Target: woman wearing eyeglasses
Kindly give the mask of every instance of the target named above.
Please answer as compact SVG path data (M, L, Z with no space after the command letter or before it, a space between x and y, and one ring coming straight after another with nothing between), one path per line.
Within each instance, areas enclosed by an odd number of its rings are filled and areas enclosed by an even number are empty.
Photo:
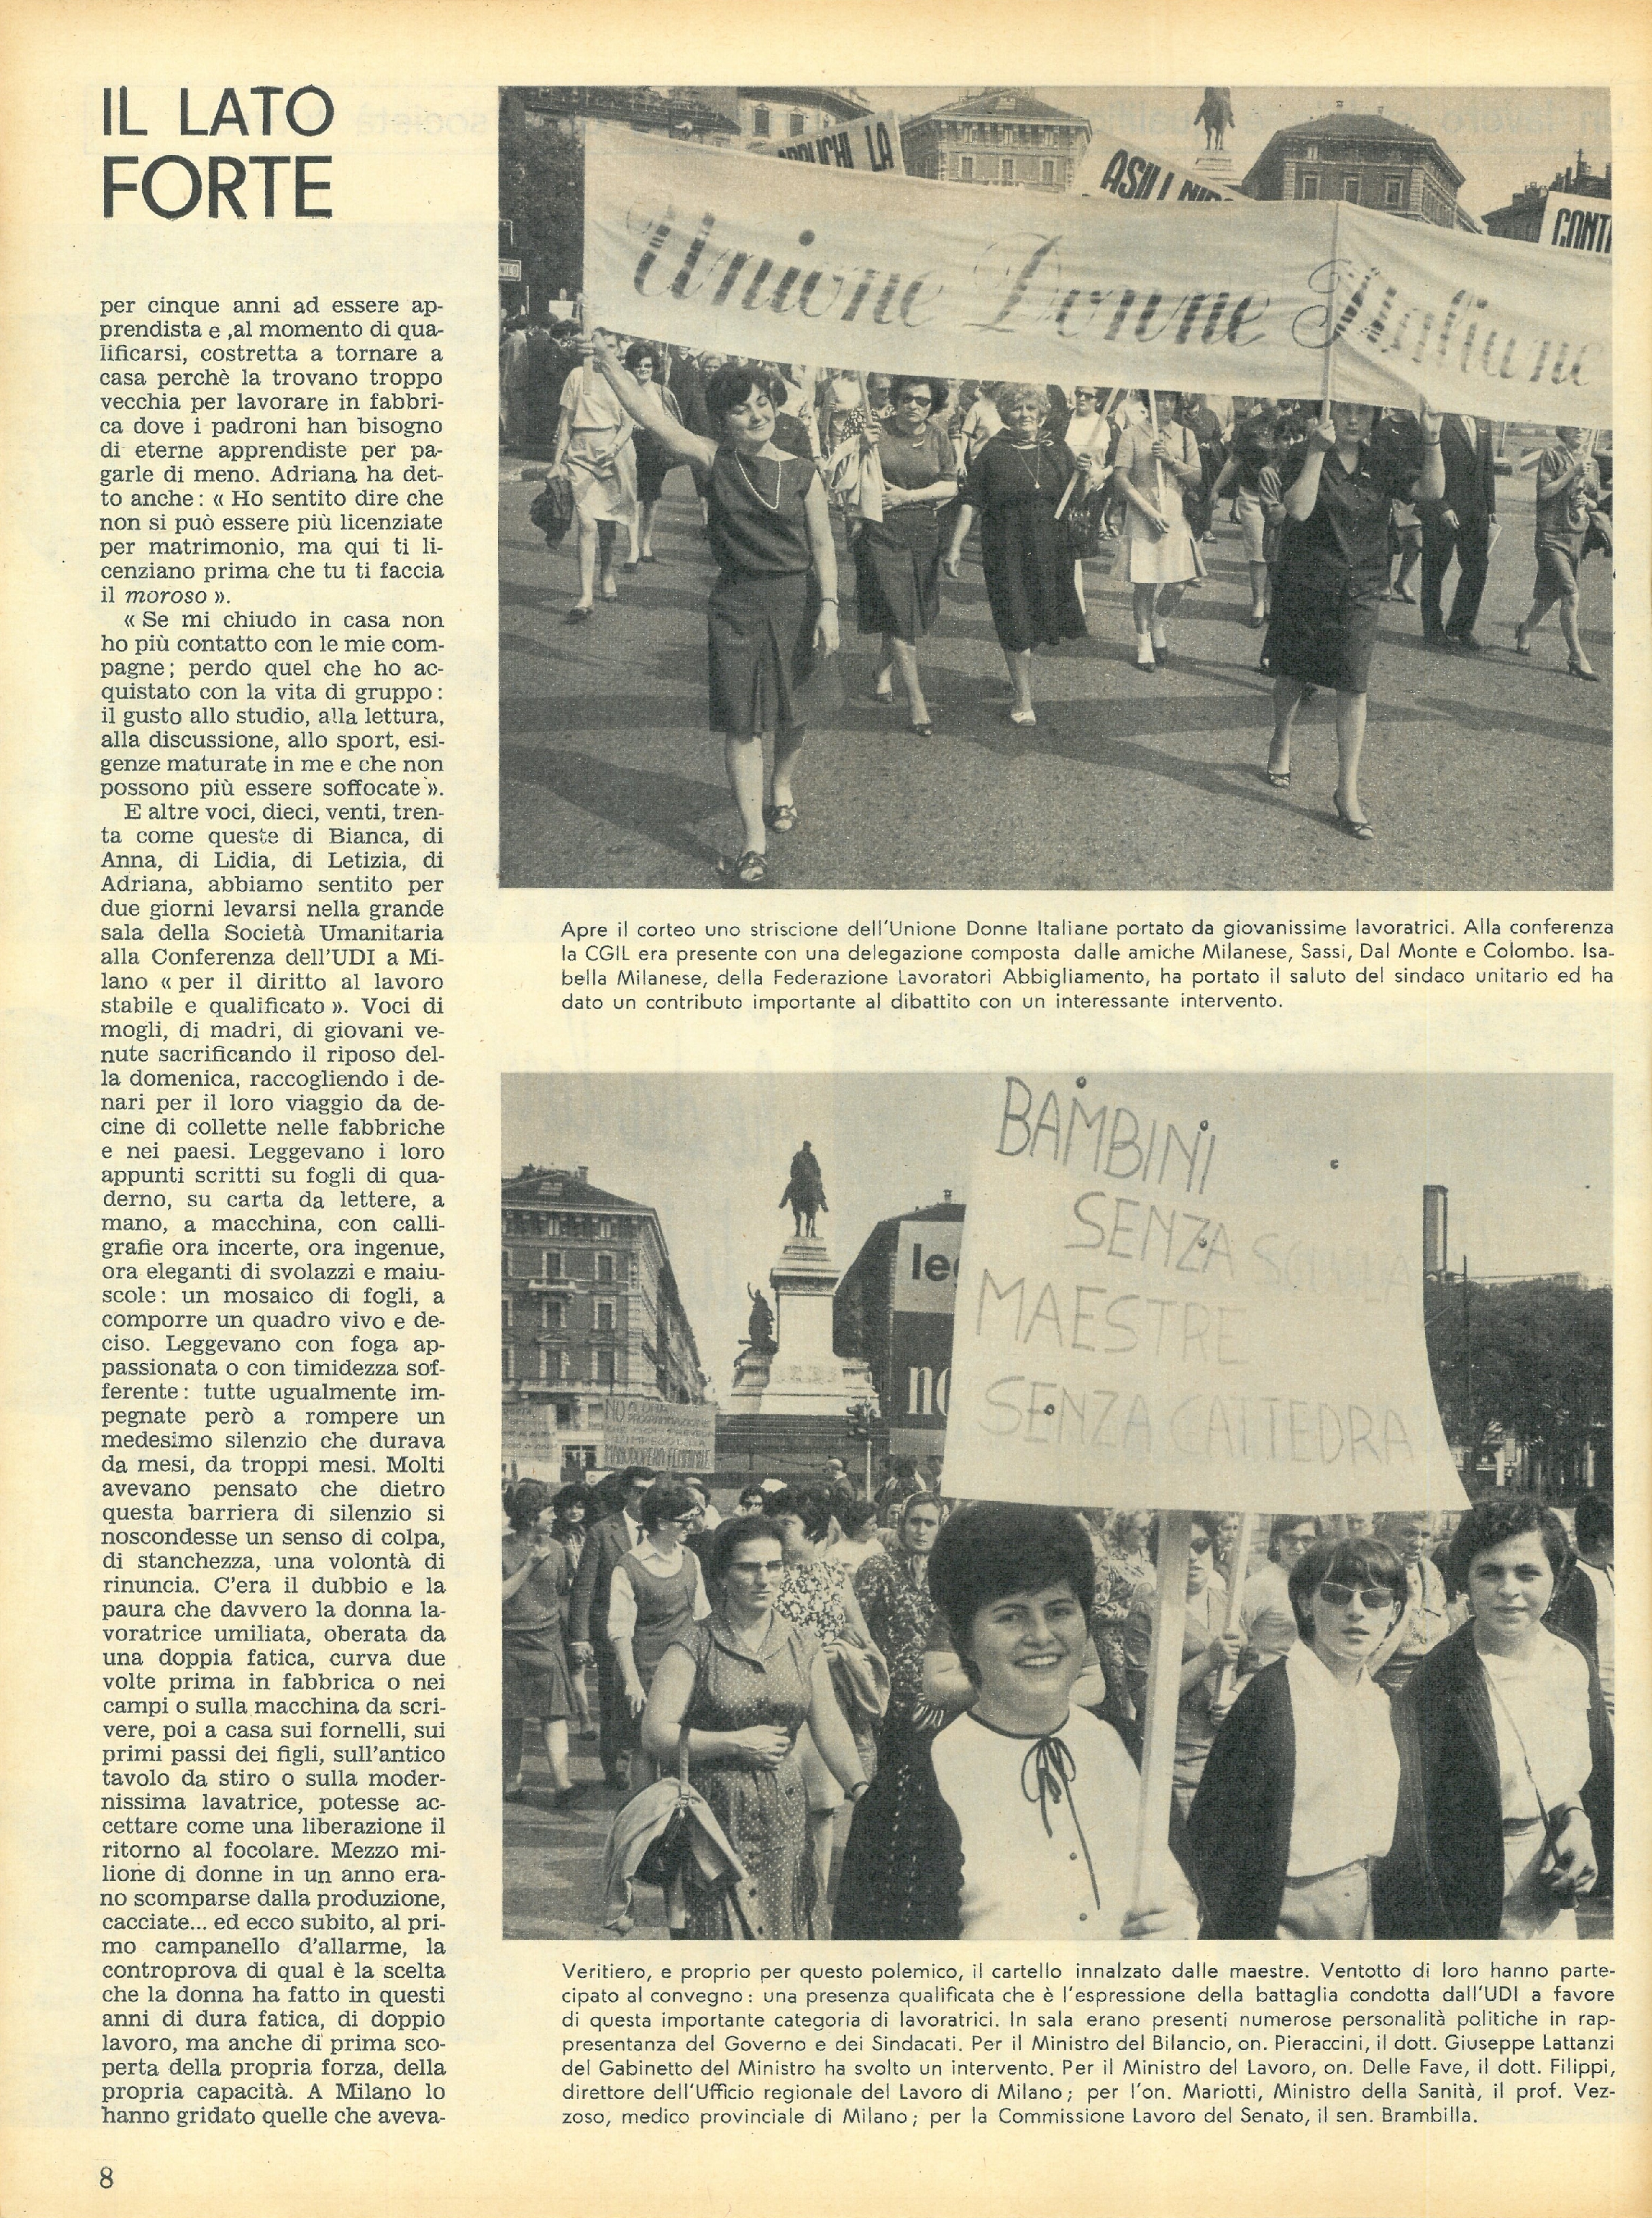
M1407 1605L1407 1575L1397 1556L1383 1541L1363 1538L1316 1540L1290 1568L1288 1591L1302 1638L1250 1681L1217 1731L1189 1816L1189 1832L1204 1911L1203 1938L1358 1940L1373 1933L1371 1869L1393 1843L1401 1769L1387 1697L1368 1677L1368 1662Z
M1102 534L1102 511L1106 498L1105 471L1114 437L1113 428L1099 412L1098 388L1079 385L1073 388L1072 412L1062 436L1075 461L1086 455L1092 458L1092 474L1086 487L1075 488L1070 505L1079 511L1073 528L1073 543L1083 548L1074 555L1073 584L1080 610L1086 611L1083 574L1084 559L1098 553Z
M1185 1818L1199 1783L1214 1738L1216 1723L1213 1710L1223 1669L1238 1662L1241 1636L1225 1631L1226 1589L1212 1575L1217 1522L1214 1514L1192 1513L1186 1603L1175 1740L1173 1790L1179 1811ZM1153 1627L1154 1589L1143 1586L1132 1602L1124 1625L1123 1645L1129 1696L1137 1717L1144 1717ZM1149 1553L1156 1567L1160 1521L1155 1514L1149 1535Z

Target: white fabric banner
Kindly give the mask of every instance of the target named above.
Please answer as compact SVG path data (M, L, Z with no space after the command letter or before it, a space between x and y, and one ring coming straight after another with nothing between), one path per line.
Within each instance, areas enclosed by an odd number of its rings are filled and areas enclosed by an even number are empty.
M1287 1119L1259 1125L1223 1099L1221 1080L1093 1077L1086 1081L1024 1076L993 1081L970 1174L955 1313L944 1484L949 1495L1088 1506L1148 1502L1163 1508L1336 1512L1461 1508L1465 1499L1436 1408L1423 1331L1420 1201L1408 1158L1349 1114L1346 1155L1317 1156Z
M929 374L1206 390L1414 406L1420 387L1434 407L1492 418L1604 426L1611 422L1611 267L1600 258L1439 229L1337 203L1148 203L950 187L684 146L595 122L586 133L585 291L595 319L614 329L742 356Z

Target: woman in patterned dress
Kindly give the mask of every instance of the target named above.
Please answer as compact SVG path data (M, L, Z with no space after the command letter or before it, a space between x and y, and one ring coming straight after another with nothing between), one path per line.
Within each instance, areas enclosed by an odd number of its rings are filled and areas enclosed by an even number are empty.
M710 1617L676 1637L658 1666L642 1721L642 1746L664 1768L674 1764L684 1726L691 1781L712 1808L749 1874L733 1895L687 1896L689 1938L824 1939L825 1906L808 1840L807 1796L796 1743L805 1722L825 1763L851 1801L866 1793L867 1782L839 1710L825 1651L812 1635L781 1615L776 1607L784 1571L781 1530L767 1517L740 1517L718 1527L711 1551L710 1576L717 1596Z
M834 1937L875 1939L906 1928L896 1918L895 1905L907 1903L926 1854L932 1784L928 1759L929 1743L945 1719L944 1713L925 1704L922 1682L925 1655L935 1613L928 1583L928 1562L942 1524L942 1507L933 1496L919 1490L901 1505L894 1540L856 1573L855 1588L872 1639L887 1659L890 1677L890 1701L877 1738L877 1769L864 1815L857 1815L845 1848L834 1918Z
M824 1489L799 1488L783 1494L771 1513L783 1535L784 1570L776 1607L779 1614L815 1637L830 1663L850 1646L869 1651L873 1644L847 1572L826 1559L834 1515L832 1500ZM844 1806L845 1795L807 1733L800 1737L799 1750L808 1800L811 1844L823 1893L829 1881L836 1814ZM869 1729L859 1733L846 1713L844 1719L869 1779L875 1770L875 1744Z

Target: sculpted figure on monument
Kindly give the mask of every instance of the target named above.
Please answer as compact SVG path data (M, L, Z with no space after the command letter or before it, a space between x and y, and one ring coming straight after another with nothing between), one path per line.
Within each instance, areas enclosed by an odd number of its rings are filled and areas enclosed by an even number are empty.
M1226 129L1233 125L1234 118L1228 87L1206 87L1202 104L1194 119L1195 126L1203 125L1207 152L1222 152Z
M795 1237L815 1237L817 1215L827 1210L820 1168L807 1139L791 1159L789 1182L778 1205L783 1209L789 1207L794 1216Z
M752 1287L748 1284L748 1294L752 1301L748 1323L748 1345L756 1354L772 1354L777 1349L772 1309L760 1289Z

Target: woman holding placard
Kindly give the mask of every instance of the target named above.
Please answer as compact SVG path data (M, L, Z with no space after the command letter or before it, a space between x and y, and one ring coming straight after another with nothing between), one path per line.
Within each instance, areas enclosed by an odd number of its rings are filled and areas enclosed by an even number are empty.
M1362 404L1333 400L1298 455L1282 467L1285 522L1274 585L1272 612L1262 655L1263 666L1274 678L1274 729L1265 775L1276 790L1290 786L1292 728L1298 705L1315 686L1335 690L1338 773L1333 801L1338 825L1357 840L1370 841L1376 836L1359 804L1358 773L1364 734L1370 664L1389 574L1388 522L1392 501L1439 500L1445 490L1439 417L1419 400L1420 449L1395 426L1384 425L1381 442L1372 438L1378 411Z
M1301 1639L1250 1681L1216 1732L1190 1813L1189 1828L1209 1939L1358 1939L1372 1934L1371 1868L1393 1844L1400 1770L1386 1694L1368 1676L1369 1662L1399 1619L1408 1595L1405 1567L1385 1543L1363 1538L1318 1540L1291 1566L1288 1588Z
M715 443L672 420L653 387L639 385L598 334L591 358L623 409L672 454L706 472L709 538L720 570L708 603L710 722L724 736L726 768L744 831L742 852L718 864L725 883L754 889L768 883L767 831L790 832L799 821L792 778L810 713L828 713L841 704L837 561L825 490L812 459L786 455L774 444L775 412L766 375L756 368L727 364L705 386L705 406L718 435ZM765 802L765 745L773 746L770 798Z

